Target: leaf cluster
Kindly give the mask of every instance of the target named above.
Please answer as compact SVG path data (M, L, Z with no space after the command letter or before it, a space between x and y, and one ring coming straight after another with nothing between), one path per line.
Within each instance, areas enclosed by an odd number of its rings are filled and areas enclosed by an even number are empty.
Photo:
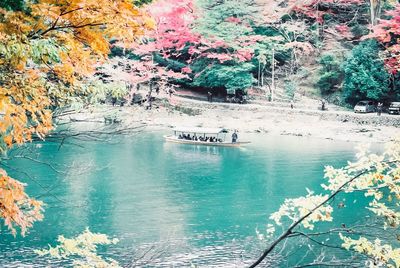
M388 97L390 89L389 85L390 83L390 76L386 70L383 62L379 54L380 50L377 42L373 40L369 40L361 43L353 49L350 56L348 57L343 65L344 77L343 94L344 98L348 103L353 104L361 100L367 99L374 100L382 100Z
M320 77L317 84L322 94L326 94L334 92L339 86L343 79L343 75L340 62L336 56L331 54L327 54L322 56L319 60L319 64L321 65L321 69L319 71Z
M95 71L97 65L107 60L111 39L117 40L122 45L130 44L153 26L153 20L128 0L98 0L94 1L80 0L61 0L13 1L1 0L0 5L0 108L2 114L0 120L0 142L2 153L16 144L20 145L31 141L34 135L42 139L53 129L52 110L68 103L72 99L86 95L84 84ZM0 191L0 216L4 219L7 226L14 232L17 225L23 233L37 220L41 219L39 202L29 205L31 201L24 192L24 188L2 171ZM28 12L19 12L24 9Z

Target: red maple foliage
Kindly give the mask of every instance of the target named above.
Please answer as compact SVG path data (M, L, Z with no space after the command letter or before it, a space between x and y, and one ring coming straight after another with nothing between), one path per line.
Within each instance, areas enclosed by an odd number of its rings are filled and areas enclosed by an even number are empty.
M157 24L157 28L152 37L157 42L154 42L156 48L161 51L170 50L182 50L187 43L195 44L199 44L201 39L200 35L191 31L191 26L193 23L195 18L194 9L194 5L192 0L160 0L152 4L149 8L149 12L155 19Z
M389 19L385 19L379 20L378 24L372 28L372 33L365 38L374 38L378 40L385 48L384 54L384 58L385 64L387 68L391 73L396 74L400 69L400 46L398 43L400 36L400 5L398 5L392 10L386 12L386 15L390 17Z

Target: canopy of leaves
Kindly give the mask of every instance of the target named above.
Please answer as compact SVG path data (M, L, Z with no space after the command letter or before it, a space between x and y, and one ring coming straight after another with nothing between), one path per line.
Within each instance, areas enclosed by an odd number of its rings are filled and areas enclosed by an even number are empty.
M400 47L398 43L400 36L400 5L397 5L394 9L386 12L387 19L380 20L378 24L373 28L373 33L368 36L376 39L385 47L384 55L385 60L385 64L387 68L391 73L396 74L400 69Z
M273 33L261 31L257 19L262 10L259 4L252 0L240 1L227 1L219 2L204 0L182 0L176 1L165 0L155 2L148 8L157 22L157 30L142 44L133 48L134 52L143 63L150 59L168 71L181 72L187 75L190 79L175 81L190 87L213 89L222 93L237 90L246 91L256 80L252 78L257 75L257 70L261 65L263 72L272 62L272 49L274 47L276 58L289 59L291 54L286 51L297 51L301 54L305 51L310 51L310 47L301 43L307 38L301 38L304 28L286 24L278 29L274 29ZM223 79L211 83L212 78Z
M387 71L385 70L383 62L379 56L379 47L376 41L371 40L363 42L352 50L351 55L346 60L343 66L344 76L343 94L346 101L352 104L356 103L358 101L367 99L374 100L381 100L387 97L389 93L389 89L390 77Z
M193 82L194 85L200 87L206 87L211 88L215 90L222 88L226 89L228 94L234 94L238 90L244 90L251 87L255 80L251 72L254 67L251 63L245 63L230 65L226 64L226 65L215 63L198 72L198 75L194 77ZM195 65L192 69L196 72L199 65Z
M328 54L321 57L319 61L321 68L319 72L320 76L319 80L318 80L317 84L322 94L326 94L335 91L341 82L342 80L342 75L341 66L339 61L334 55Z
M81 87L82 82L93 74L97 65L107 60L110 45L109 41L112 37L122 45L132 43L148 29L153 26L153 21L143 12L133 5L131 1L123 0L114 1L108 0L87 1L83 0L42 0L26 2L26 7L29 12L17 12L11 9L19 9L23 3L18 1L1 1L2 6L12 10L0 9L0 108L2 115L0 122L0 148L2 152L16 144L21 144L31 141L33 135L43 139L52 128L52 108L60 106L68 102L74 96L83 94L85 87ZM29 202L23 192L23 188L19 187L3 172L4 186L15 184L16 194L10 194L7 187L0 187L0 208L8 208L14 203L21 209L14 208L1 214L10 228L15 232L14 225L19 226L23 234L35 219L41 219L40 209L35 208L33 213L28 209L23 209Z
M140 7L147 4L149 4L154 0L134 0L133 3L134 5Z
M239 1L231 0L223 1L201 0L197 0L196 4L199 10L198 18L195 22L195 31L199 33L207 39L219 39L231 45L235 45L235 41L239 38L252 34L253 30L251 26L255 20L259 10L253 0L247 0Z
M24 9L25 5L24 0L0 0L0 8L3 8L8 10L21 11Z

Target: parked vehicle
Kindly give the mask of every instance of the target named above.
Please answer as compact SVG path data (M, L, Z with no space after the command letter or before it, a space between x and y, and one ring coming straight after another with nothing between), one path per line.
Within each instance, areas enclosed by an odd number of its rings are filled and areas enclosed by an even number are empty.
M355 106L354 108L354 112L357 113L365 113L376 112L377 108L373 101L359 101Z
M247 103L247 97L246 93L242 90L236 90L234 94L227 94L225 100L225 102L234 103L243 104Z
M227 95L225 101L231 103L245 104L247 101L247 99L245 95L243 96L236 97L235 95Z
M388 109L388 113L391 114L400 114L400 102L394 102L390 103L390 105Z

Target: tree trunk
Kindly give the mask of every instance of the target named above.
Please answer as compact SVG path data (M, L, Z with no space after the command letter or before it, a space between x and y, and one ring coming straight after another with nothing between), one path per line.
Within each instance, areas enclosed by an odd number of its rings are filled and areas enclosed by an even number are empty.
M272 78L271 95L271 99L272 103L274 101L275 87L275 58L274 60L275 54L275 50L276 49L272 48Z
M264 84L264 67L261 72L261 85L263 88Z
M370 0L370 15L371 25L375 26L376 25L379 18L380 18L381 12L381 0Z

